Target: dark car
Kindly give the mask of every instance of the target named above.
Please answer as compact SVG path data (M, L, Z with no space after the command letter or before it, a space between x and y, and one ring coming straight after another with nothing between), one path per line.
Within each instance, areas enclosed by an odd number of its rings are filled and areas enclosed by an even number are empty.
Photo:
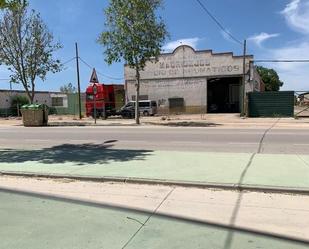
M135 116L135 108L132 104L132 106L130 105L128 106L126 106L122 107L118 113L118 115L122 116L122 118L134 118Z

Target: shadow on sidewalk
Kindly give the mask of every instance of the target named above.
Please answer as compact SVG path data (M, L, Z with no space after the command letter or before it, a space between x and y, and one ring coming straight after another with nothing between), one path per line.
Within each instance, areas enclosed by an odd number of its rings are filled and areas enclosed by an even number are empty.
M144 160L149 155L153 152L150 150L133 150L115 149L111 149L113 141L108 141L102 144L64 144L38 150L22 150L8 149L0 151L0 159L1 163L16 163L33 162L37 162L45 164L56 164L70 162L77 164L75 165L103 164L107 164L112 161L123 162L133 160Z
M221 239L227 233L233 233L236 238L230 246L234 249L251 249L255 248L268 249L304 249L308 248L309 242L307 238L300 238L291 236L283 235L279 233L265 232L260 229L259 230L214 222L197 218L193 218L166 212L161 212L157 209L153 211L142 208L114 203L90 201L78 199L55 196L52 194L47 194L0 188L0 196L5 204L4 208L14 206L14 208L7 212L16 212L24 218L18 220L19 223L14 223L10 225L11 230L14 226L23 226L25 221L32 218L27 217L28 213L26 210L24 202L33 202L37 208L36 219L43 217L46 218L46 213L49 212L53 218L44 221L44 225L53 225L54 220L60 216L55 209L48 208L55 203L62 205L61 210L62 213L60 217L65 217L64 215L76 211L79 215L76 219L85 211L84 207L98 209L102 213L110 211L121 212L125 212L122 219L123 227L128 226L129 221L137 223L137 230L122 248L128 248L125 246L129 244L135 248L208 248L225 249L224 240ZM42 231L33 226L28 226L29 236L24 236L25 243L35 233L42 235ZM97 227L104 230L115 229L114 227L107 227L102 219L96 220ZM86 208L87 215L83 216L83 222L88 222L89 218L96 213ZM138 215L144 215L149 218L141 219ZM140 237L134 242L132 239L136 235ZM65 230L65 236L70 235L70 231ZM136 247L131 245L135 243L141 243ZM78 205L72 208L71 204ZM67 222L62 224L67 227ZM83 236L86 235L83 229ZM68 222L68 218L63 221ZM118 227L123 231L125 229ZM134 243L130 244L132 240Z

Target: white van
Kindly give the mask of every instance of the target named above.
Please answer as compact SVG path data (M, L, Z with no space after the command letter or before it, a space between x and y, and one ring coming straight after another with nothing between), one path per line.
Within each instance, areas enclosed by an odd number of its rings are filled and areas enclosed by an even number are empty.
M145 116L152 116L156 114L157 114L157 105L156 101L150 100L142 100L140 101L139 102L139 109L141 114ZM131 107L135 107L135 101L131 101L127 103L122 109L130 108Z

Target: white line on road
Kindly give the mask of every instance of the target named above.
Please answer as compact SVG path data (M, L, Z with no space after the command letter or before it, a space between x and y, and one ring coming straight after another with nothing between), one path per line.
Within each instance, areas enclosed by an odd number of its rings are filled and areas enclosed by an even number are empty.
M244 143L240 142L230 142L227 144L234 145L256 145L260 144L256 142L250 142L252 143L248 142L242 142Z

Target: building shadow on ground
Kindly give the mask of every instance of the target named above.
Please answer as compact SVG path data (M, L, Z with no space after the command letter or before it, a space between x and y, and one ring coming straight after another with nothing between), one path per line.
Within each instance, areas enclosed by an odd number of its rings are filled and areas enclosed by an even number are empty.
M113 141L108 141L102 144L94 144L90 143L84 144L64 144L38 150L28 150L6 149L0 151L0 163L13 163L36 162L44 164L59 164L69 162L76 164L74 165L106 164L112 161L117 162L124 162L132 160L145 160L147 156L151 155L153 151L149 150L135 150L113 149Z

